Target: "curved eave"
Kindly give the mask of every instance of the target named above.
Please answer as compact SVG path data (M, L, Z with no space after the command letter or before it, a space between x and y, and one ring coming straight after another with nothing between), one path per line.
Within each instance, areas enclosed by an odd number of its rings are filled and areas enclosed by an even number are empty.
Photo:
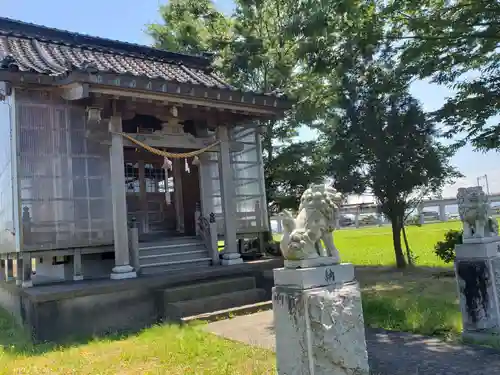
M12 72L5 70L0 70L0 81L10 82L14 86L25 87L42 86L62 88L77 84L88 84L88 92L125 97L140 97L151 100L175 103L183 103L195 106L209 107L257 116L272 117L282 117L285 111L291 108L293 104L291 101L274 96L252 93L236 90L231 90L177 82L171 82L159 79L150 79L146 77L140 77L129 75L119 75L107 73L92 74L84 72L73 72L66 76L50 76L29 72Z

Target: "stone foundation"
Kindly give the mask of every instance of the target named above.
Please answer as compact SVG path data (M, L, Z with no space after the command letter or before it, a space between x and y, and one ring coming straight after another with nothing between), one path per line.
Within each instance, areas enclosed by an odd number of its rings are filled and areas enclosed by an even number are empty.
M347 264L304 269L275 269L275 281L276 285L273 289L273 304L278 375L300 374L305 375L368 375L369 371L365 339L364 322L359 284L354 280L353 266ZM302 288L307 282L315 287ZM287 285L278 285L286 280ZM293 281L293 273L297 278Z
M455 269L463 323L463 337L477 342L489 341L500 335L500 256L499 251L500 239L496 238L495 240L483 241L475 243L466 243L457 246L456 251Z

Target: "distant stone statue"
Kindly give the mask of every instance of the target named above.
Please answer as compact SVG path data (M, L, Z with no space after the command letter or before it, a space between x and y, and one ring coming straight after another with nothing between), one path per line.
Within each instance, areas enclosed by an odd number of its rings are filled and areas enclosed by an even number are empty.
M490 206L489 199L480 186L473 186L475 187L459 188L457 194L457 200L459 215L463 225L463 239L498 236L498 224L496 220L490 216Z
M285 259L289 261L298 261L323 257L328 257L333 259L332 263L340 263L340 258L339 253L334 244L333 233L337 217L340 213L340 207L342 200L342 195L333 188L323 184L316 184L310 186L303 194L301 198L297 216L294 218L290 212L284 211L283 225L284 233L280 245L281 250Z

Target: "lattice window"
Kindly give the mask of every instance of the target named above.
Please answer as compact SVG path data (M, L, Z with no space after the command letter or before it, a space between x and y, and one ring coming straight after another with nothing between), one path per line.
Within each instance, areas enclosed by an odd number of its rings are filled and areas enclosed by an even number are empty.
M84 108L45 98L35 92L25 96L17 96L16 112L19 138L18 161L18 176L21 189L21 206L29 210L32 223L31 229L35 232L33 246L46 248L62 248L76 246L111 243L113 239L110 192L106 187L110 185L109 154L108 147L86 137L87 127Z

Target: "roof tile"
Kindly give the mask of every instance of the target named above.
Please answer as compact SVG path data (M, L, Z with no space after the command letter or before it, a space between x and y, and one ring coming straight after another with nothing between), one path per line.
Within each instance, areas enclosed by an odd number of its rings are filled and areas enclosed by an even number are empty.
M175 83L185 83L215 89L240 91L225 82L211 69L209 60L204 57L179 54L150 47L85 35L46 27L0 17L0 68L15 65L21 70L54 76L64 76L74 70L88 70L91 66L94 70L104 73L123 74L152 79L161 79ZM257 95L268 95L277 98L276 94L269 94L247 93ZM243 101L243 96L239 100Z
M47 30L54 30L40 27L38 33L24 33L20 30L11 30L16 21L0 18L0 60L11 55L19 67L20 71L31 71L54 76L63 75L75 68L80 68L89 63L94 65L99 71L138 76L142 76L152 79L163 79L169 81L186 83L224 89L235 89L230 85L224 82L212 72L206 59L201 59L203 64L194 65L190 62L183 63L177 54L170 54L175 55L175 59L168 59L169 54L165 51L165 58L118 50L124 43L129 49L135 45L115 41L117 49L107 48L98 44L72 44L68 42L71 38L62 38L51 40ZM100 38L87 37L95 43ZM18 22L20 29L24 25L37 26ZM8 27L3 27L3 20L7 20ZM150 48L157 56L159 50ZM109 45L112 41L101 39ZM56 30L62 33L70 34L72 33ZM148 48L144 46L134 46L138 48ZM186 55L186 59L195 57ZM199 69L202 65L206 69Z

